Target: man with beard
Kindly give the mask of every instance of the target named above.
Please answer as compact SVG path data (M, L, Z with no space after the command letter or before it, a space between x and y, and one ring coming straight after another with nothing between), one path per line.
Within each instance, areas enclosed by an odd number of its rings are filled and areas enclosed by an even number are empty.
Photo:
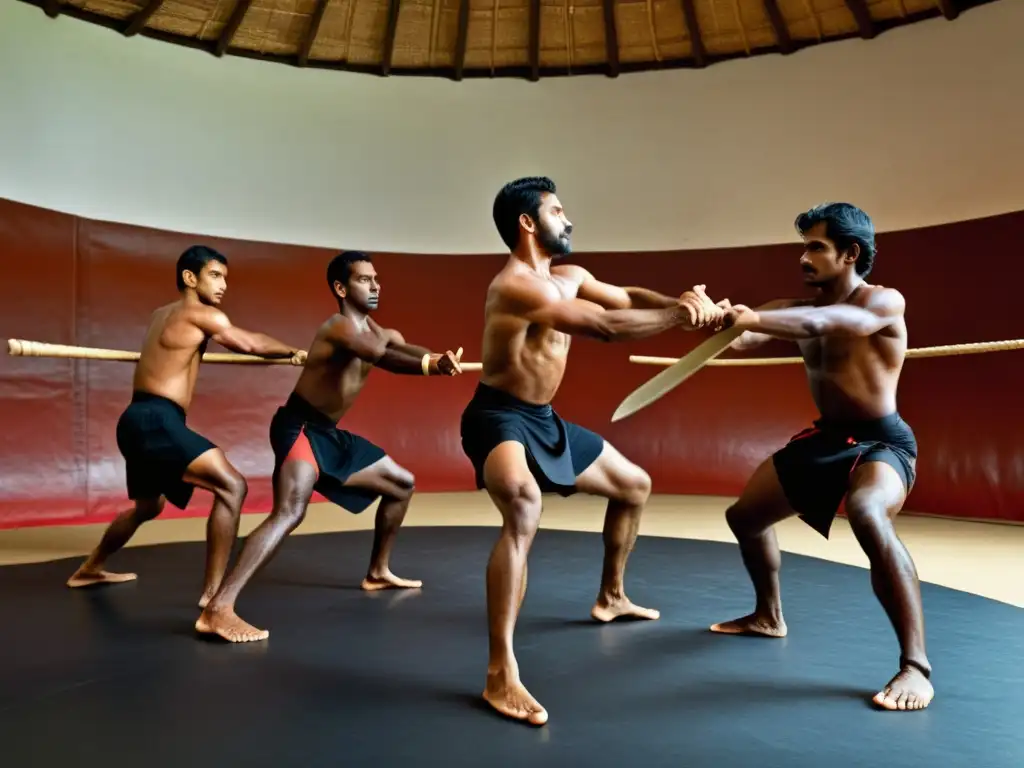
M199 604L203 607L220 585L237 532L241 507L247 492L246 481L215 444L186 426L186 413L190 407L203 354L211 340L237 352L271 358L290 358L293 364L302 365L306 353L263 334L246 331L234 326L219 307L227 288L227 258L212 248L199 245L183 251L176 264L177 286L182 298L153 312L134 374L132 400L117 422L117 444L125 460L128 495L135 507L119 515L109 526L96 549L66 583L71 588L135 580L135 573L114 573L104 570L105 561L128 542L140 525L159 516L166 501L183 510L189 503L195 486L213 492L214 500L207 529L208 542L205 581Z
M497 229L511 252L508 262L491 283L486 297L481 381L460 422L463 448L475 469L477 488L485 488L503 517L503 527L487 567L490 655L484 700L505 716L538 725L547 722L548 714L522 684L512 646L514 626L527 584L527 556L541 517L543 492L568 496L578 492L608 498L604 530L605 554L602 581L591 617L604 623L623 616L657 620L659 611L634 605L625 595L623 577L626 560L635 543L642 510L651 490L650 477L594 432L561 419L550 404L562 380L572 334L608 341L639 339L674 328L694 329L719 323L725 314L698 286L677 299L639 288L619 288L599 282L578 265L552 266L553 259L569 254L571 228L550 178L524 178L506 184L494 200L493 215Z
M235 614L234 605L242 588L272 556L288 533L301 523L314 490L342 508L359 514L380 496L369 568L361 586L365 590L421 587L423 582L399 578L390 571L389 556L414 491L414 476L369 440L336 426L353 405L374 366L398 374L453 376L461 373L459 356L449 351L441 355L407 343L398 331L382 328L369 317L379 304L380 283L369 254L353 251L337 255L327 267L327 282L340 310L320 327L308 352L305 367L290 397L272 419L269 438L275 455L274 486L275 507L267 519L249 535L235 565L196 623L197 632L217 635L233 643L265 640L270 633L247 624Z
M738 501L727 510L727 521L736 536L757 596L753 614L710 627L714 632L784 637L788 631L782 615L779 575L781 557L773 525L795 513L826 538L843 497L849 524L869 560L872 585L896 632L901 649L900 670L873 701L888 710L916 710L926 708L934 695L926 652L923 610L915 565L892 525L914 483L917 448L914 432L897 411L896 394L907 346L904 297L895 289L869 284L864 279L872 269L876 253L873 223L866 213L850 204L835 203L818 206L797 217L795 224L805 243L800 263L806 283L816 289L816 299L776 302L757 311L738 305L727 310L726 323L747 331L733 344L738 348L752 348L774 337L798 342L820 418L757 468Z

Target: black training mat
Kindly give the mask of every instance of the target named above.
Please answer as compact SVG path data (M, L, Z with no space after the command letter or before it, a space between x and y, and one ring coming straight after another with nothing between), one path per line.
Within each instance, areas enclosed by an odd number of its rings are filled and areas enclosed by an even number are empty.
M750 611L753 595L734 544L641 537L627 567L627 592L636 603L662 610L661 621L596 625L589 617L601 570L602 544L599 534L541 530L531 556L527 597L515 639L524 682L549 711L550 724L540 729L501 718L480 701L487 661L484 573L496 528L417 528L401 531L392 561L397 575L425 580L421 593L363 593L358 587L369 556L371 532L293 536L241 597L239 615L272 632L268 642L237 646L198 638L193 631L203 567L204 544L172 544L124 550L108 564L114 570L134 570L140 581L85 591L63 587L81 559L0 568L3 631L0 636L0 745L3 766L100 766L111 768L267 766L373 766L513 766L726 768L730 766L813 767L1021 768L1024 764L1024 609L929 584L923 586L929 647L937 696L924 712L879 712L869 699L895 672L899 648L863 569L784 553L782 579L789 638L778 640L713 635L706 627Z

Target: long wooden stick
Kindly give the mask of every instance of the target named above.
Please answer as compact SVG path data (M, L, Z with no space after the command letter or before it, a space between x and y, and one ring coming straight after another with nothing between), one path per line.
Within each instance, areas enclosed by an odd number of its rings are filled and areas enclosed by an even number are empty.
M141 353L130 351L56 344L18 339L8 339L8 352L10 356L97 360L129 362L137 362ZM290 365L290 358L269 359L256 356L232 353L205 353L202 359L204 363L225 364L276 365ZM480 371L483 365L478 362L459 362L463 371Z
M1024 339L984 342L919 348L907 350L906 358L914 358L939 357L1024 349ZM718 358L708 361L707 366L761 366L803 363L803 357L778 357L776 358L738 358L724 359ZM632 355L628 359L633 363L649 365L669 366L677 362L679 358Z

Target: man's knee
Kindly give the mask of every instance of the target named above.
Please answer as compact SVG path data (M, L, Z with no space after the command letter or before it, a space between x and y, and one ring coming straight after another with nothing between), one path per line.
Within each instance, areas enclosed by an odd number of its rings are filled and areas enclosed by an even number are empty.
M622 472L616 483L619 499L625 503L634 506L643 506L647 501L651 493L652 482L648 473L636 465L630 464L626 470Z
M532 479L522 480L509 478L500 480L491 484L488 489L498 503L504 517L504 528L518 538L529 538L533 536L539 524L541 513L541 495L539 487Z
M765 522L766 515L756 508L738 502L733 504L727 509L725 517L729 528L737 539L747 539L756 537L765 532L771 526Z
M395 495L402 500L410 498L413 494L415 490L415 478L413 474L402 466L392 462L385 475L386 479L390 481L396 487L398 491Z
M154 519L160 515L165 507L166 500L163 496L153 499L140 499L135 502L135 508L134 512L136 519L140 522L147 522Z
M851 494L847 499L845 505L846 516L855 536L870 559L883 551L895 536L895 530L884 498L879 494L868 491Z
M239 512L248 492L248 485L245 476L229 465L222 469L217 479L218 487L215 494L234 512Z

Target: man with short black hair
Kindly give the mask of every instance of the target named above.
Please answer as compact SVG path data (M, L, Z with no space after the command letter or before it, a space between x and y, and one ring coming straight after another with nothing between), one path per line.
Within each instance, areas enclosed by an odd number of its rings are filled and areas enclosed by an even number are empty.
M397 330L381 328L370 316L379 306L380 283L370 255L352 250L338 255L327 266L327 283L340 309L319 328L294 391L272 419L269 436L276 460L273 477L275 505L269 517L249 535L234 567L195 625L198 632L217 635L231 642L260 641L270 634L238 618L233 607L242 588L271 557L286 536L302 521L314 490L352 513L360 513L380 496L369 568L361 586L365 590L422 587L421 581L398 578L389 569L389 555L414 491L414 477L371 441L337 426L353 405L374 366L398 374L454 376L461 373L459 356L449 351L441 355L407 343Z
M907 349L906 302L899 291L864 281L874 265L876 252L874 227L867 213L845 202L820 205L798 216L795 225L805 244L799 263L806 283L817 291L814 299L776 301L755 311L740 305L727 309L726 324L745 329L733 348L750 350L774 337L796 341L803 357L813 398L822 416L810 426L757 468L738 500L725 513L756 591L756 610L748 616L711 626L714 632L782 637L788 633L782 614L779 575L781 556L773 525L796 514L826 538L844 496L848 522L870 562L871 583L896 632L901 650L899 673L873 698L876 704L892 711L925 709L934 695L925 644L925 629L919 582L913 561L892 525L913 485L916 471L917 444L914 432L897 411L897 388Z
M234 326L220 307L227 285L227 257L208 246L196 245L181 253L176 266L176 282L181 298L153 312L134 374L132 400L117 423L117 443L126 463L127 491L135 506L117 517L109 526L97 548L67 582L70 588L135 580L135 573L114 573L104 570L105 561L128 542L140 525L160 515L166 501L183 510L190 501L195 486L211 491L215 497L209 520L205 583L199 603L203 607L221 584L238 528L240 511L247 492L246 480L213 442L186 426L186 415L192 400L201 361L210 340L236 352L269 358L290 358L293 364L302 365L306 353L261 333L246 331Z

